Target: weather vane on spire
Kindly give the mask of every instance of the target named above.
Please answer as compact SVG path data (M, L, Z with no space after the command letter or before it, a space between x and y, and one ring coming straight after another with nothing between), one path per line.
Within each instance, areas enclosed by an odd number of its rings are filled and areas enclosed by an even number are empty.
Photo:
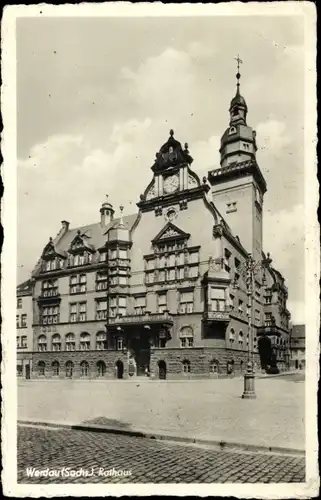
M238 53L238 56L234 58L237 62L237 72L236 76L237 80L237 94L239 93L239 89L240 85L239 81L241 76L240 73L240 64L244 63L243 62L240 58Z

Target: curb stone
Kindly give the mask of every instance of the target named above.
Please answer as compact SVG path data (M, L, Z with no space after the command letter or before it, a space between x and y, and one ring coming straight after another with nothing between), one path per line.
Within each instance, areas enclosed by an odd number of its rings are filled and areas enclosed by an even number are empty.
M19 419L17 422L19 426L48 427L91 432L96 432L129 436L165 441L172 441L189 444L206 445L218 447L223 451L244 451L277 454L295 455L305 457L305 450L301 449L262 445L249 444L238 442L233 442L211 438L203 438L183 436L163 432L161 433L149 431L133 430L94 424L65 423L53 421L25 420Z

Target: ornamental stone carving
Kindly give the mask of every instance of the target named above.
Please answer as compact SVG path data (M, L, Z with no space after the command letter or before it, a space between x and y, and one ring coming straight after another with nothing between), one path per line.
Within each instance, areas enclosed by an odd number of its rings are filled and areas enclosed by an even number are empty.
M222 237L223 233L223 226L221 224L217 224L213 226L213 235L215 238Z

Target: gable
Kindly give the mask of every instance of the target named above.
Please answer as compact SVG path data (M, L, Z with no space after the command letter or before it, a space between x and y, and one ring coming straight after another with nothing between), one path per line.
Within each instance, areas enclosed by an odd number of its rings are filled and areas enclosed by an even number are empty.
M152 241L154 243L162 242L168 240L178 239L185 240L189 239L190 235L190 234L185 232L170 222L168 222L165 226Z
M66 256L61 253L56 251L52 238L50 238L49 242L45 247L42 254L42 258L50 260L49 259L57 257L64 257Z
M75 253L79 252L88 251L94 252L95 250L93 246L86 240L90 239L90 237L89 236L78 231L77 234L73 240L72 240L68 251L71 253Z

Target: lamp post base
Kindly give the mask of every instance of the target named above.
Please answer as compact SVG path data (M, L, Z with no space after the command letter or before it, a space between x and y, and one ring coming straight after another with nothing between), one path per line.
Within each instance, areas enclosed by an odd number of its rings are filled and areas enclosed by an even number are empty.
M244 399L255 399L256 397L254 385L255 375L253 371L248 371L248 372L244 374L244 391L242 395L243 400Z

